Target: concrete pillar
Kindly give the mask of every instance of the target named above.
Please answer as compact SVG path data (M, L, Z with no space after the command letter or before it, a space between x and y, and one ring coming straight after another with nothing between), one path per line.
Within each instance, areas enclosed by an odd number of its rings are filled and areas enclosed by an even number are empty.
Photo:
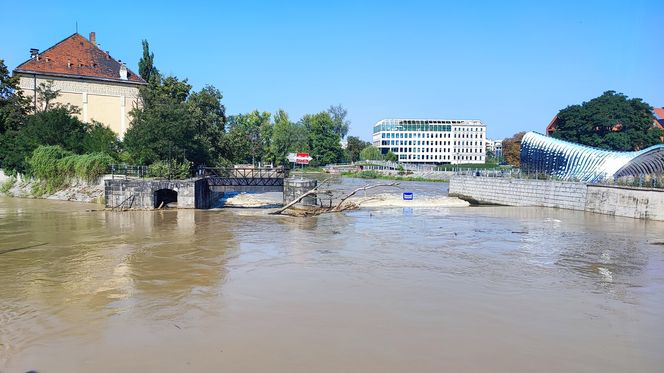
M284 205L289 203L308 191L316 187L317 185L317 180L313 179L284 179L284 184L283 201ZM314 194L305 198L296 205L309 206L318 206L317 198Z

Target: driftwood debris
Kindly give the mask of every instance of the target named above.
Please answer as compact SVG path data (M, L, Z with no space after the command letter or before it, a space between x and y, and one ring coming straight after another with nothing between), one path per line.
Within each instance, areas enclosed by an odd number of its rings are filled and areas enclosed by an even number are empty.
M350 193L341 198L340 202L330 211L333 212L337 212L342 211L342 206L345 201L357 193L361 191L365 191L373 188L380 187L388 187L397 186L400 184L396 183L390 183L386 184L379 184L369 185L355 189Z
M277 215L281 214L285 211L293 206L308 196L315 194L330 194L330 191L324 191L320 190L320 187L326 184L330 179L328 178L312 189L301 195L300 196L281 208L273 212L270 212L271 215Z
M380 184L366 185L342 196L336 205L328 207L321 206L290 212L287 214L297 216L313 216L325 213L340 212L359 208L358 204L351 202L345 202L351 197L359 192L379 187L391 187L398 186L398 183L386 183ZM283 214L307 196L325 194L332 196L334 193L330 190L324 190L320 189L321 186L326 184L329 179L324 181L318 186L304 193L283 207L275 211L268 213L272 215L278 215Z

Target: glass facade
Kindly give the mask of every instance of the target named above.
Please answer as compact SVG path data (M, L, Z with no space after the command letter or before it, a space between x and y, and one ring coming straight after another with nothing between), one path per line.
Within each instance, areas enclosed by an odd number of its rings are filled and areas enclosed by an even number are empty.
M400 162L413 163L449 164L468 163L485 163L486 133L485 125L481 121L475 120L412 119L384 119L374 124L373 144L382 150L383 155L391 151L396 155Z
M533 132L529 132L522 138L520 158L522 170L529 172L541 172L555 176L563 180L576 180L586 182L597 182L608 179L626 176L637 176L664 172L664 145L656 145L640 151L630 152L616 152L593 148L549 137Z

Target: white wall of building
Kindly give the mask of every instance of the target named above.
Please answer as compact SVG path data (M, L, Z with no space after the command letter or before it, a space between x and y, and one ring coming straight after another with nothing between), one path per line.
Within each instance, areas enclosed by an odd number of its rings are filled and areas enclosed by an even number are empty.
M486 160L486 126L479 120L412 119L384 119L374 124L373 145L381 149L383 153L390 151L397 155L399 162L408 163L453 164L483 164Z

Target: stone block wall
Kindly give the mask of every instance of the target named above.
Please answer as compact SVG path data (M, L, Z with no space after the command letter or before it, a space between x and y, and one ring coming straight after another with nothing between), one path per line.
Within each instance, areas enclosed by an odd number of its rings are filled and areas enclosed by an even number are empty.
M284 185L283 200L284 206L310 190L317 186L317 180L313 179L284 179ZM308 206L317 206L317 198L314 194L301 200L297 205Z
M636 188L594 185L588 185L588 195L586 203L586 211L604 214L654 220L664 221L664 190L658 190L642 188Z
M196 195L196 185L207 181L203 180L189 181L167 180L117 179L107 179L105 182L105 206L108 208L115 208L120 206L124 208L147 209L151 209L155 208L155 191L163 189L169 189L177 192L177 200L178 208L207 208L207 206L202 207L208 200L210 196L202 195L197 204ZM201 187L199 184L199 191Z
M583 183L543 180L521 179L494 177L455 176L450 179L449 190L449 195L458 197L472 203L514 206L552 207L628 217L664 221L664 190L595 185L587 185Z
M536 206L562 208L576 210L585 210L587 188L584 183L566 182L547 180L515 179L514 178L492 177L455 176L450 179L449 196L457 196L475 203L484 204L493 204L511 206Z

